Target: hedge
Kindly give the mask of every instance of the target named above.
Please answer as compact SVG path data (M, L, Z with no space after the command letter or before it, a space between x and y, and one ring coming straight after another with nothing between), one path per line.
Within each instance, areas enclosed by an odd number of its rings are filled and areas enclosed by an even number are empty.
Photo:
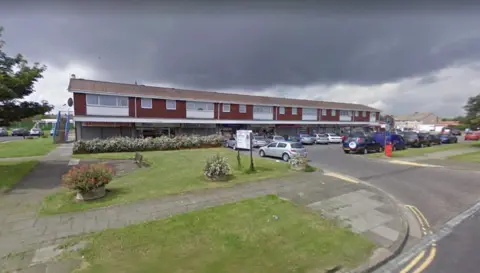
M116 137L105 139L81 140L74 143L73 152L75 154L98 153L121 152L153 151L199 148L214 147L219 147L224 143L224 139L221 135L199 136L194 135L192 136L185 136L169 137L165 136L154 138L140 138L120 137Z

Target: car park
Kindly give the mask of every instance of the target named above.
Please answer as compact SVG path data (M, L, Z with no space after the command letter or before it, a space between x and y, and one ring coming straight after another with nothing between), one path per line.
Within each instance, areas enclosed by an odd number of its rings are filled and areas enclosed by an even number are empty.
M428 137L430 144L431 145L441 145L442 143L440 136L437 134L429 134Z
M29 131L23 128L16 128L12 130L12 134L10 135L15 136L27 136L29 135Z
M264 136L256 135L254 135L252 141L252 146L255 148L261 147L267 145L267 141L265 137Z
M302 144L311 145L315 144L316 140L317 139L313 136L306 134L300 134L299 137L300 141Z
M480 140L480 131L470 131L465 134L464 140L467 141L476 141Z
M450 133L446 133L444 134L440 134L441 143L443 144L447 144L456 143L458 142L458 138L454 135Z
M293 157L297 155L307 157L307 150L302 144L298 142L293 142L281 141L279 142L273 142L267 145L260 148L259 151L259 155L262 157L268 156L269 157L282 158L282 160L287 162Z
M409 146L412 147L420 147L420 141L419 137L417 133L412 131L406 131L405 133L404 131L403 138L405 139L407 147Z
M44 132L38 128L32 128L29 133L30 136L40 136L44 135Z
M367 135L363 136L356 135L352 135L343 142L343 150L346 154L351 153L361 153L366 154L372 152L380 152L384 149L383 148L380 143L376 141L373 137Z
M392 133L386 140L385 137L385 133L383 132L378 132L372 134L373 139L380 145L382 149L384 149L386 143L391 143L392 145L392 150L403 150L407 148L407 145L405 139L401 135L394 133Z
M267 144L273 142L286 141L286 138L282 136L276 135L271 135L269 136L268 136L266 140Z
M333 133L328 133L324 134L326 135L329 141L329 143L338 143L336 144L342 143L342 137L339 136Z
M320 144L329 144L329 142L328 137L324 134L316 134L315 137L315 143Z
M3 127L0 127L0 136L8 136L8 132L7 128Z
M429 134L425 133L418 133L418 139L419 139L418 143L416 147L418 147L423 148L427 146L431 146L431 142L429 136Z

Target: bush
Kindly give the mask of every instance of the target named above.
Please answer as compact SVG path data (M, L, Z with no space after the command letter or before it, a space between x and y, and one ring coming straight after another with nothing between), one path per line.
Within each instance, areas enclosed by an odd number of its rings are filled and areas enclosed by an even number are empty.
M67 173L62 176L62 181L64 186L68 188L76 191L81 193L85 193L104 186L108 184L112 180L115 173L114 172L113 168L105 164L87 164L89 165L84 165L70 169Z
M217 154L218 155L208 158L204 168L204 174L208 179L213 180L220 180L228 178L231 174L231 168L229 164L228 163L228 159Z
M290 166L292 169L296 169L296 170L305 168L308 164L308 160L307 157L296 155L294 155L289 161Z
M44 134L40 136L42 137L40 138L48 138L48 136Z
M73 149L73 154L96 153L119 152L153 151L160 150L170 150L195 148L218 147L222 146L224 139L221 135L199 136L194 135L192 136L184 136L170 137L164 136L156 138L141 138L119 137L104 139L82 140L75 142Z

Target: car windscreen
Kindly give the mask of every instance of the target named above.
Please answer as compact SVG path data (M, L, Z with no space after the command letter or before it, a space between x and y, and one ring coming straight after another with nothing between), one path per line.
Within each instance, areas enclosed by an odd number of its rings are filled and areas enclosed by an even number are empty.
M295 148L300 149L305 147L300 143L292 143L290 144L291 148Z

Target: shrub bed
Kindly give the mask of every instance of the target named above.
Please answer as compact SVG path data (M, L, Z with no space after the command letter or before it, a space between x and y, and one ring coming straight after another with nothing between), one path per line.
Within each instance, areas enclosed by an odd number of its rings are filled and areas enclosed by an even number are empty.
M141 138L119 137L104 139L82 140L75 142L73 149L73 154L98 153L121 152L150 151L167 150L219 147L223 144L224 139L221 135L199 136L194 135L192 136L184 136L170 137L164 136L156 138Z

